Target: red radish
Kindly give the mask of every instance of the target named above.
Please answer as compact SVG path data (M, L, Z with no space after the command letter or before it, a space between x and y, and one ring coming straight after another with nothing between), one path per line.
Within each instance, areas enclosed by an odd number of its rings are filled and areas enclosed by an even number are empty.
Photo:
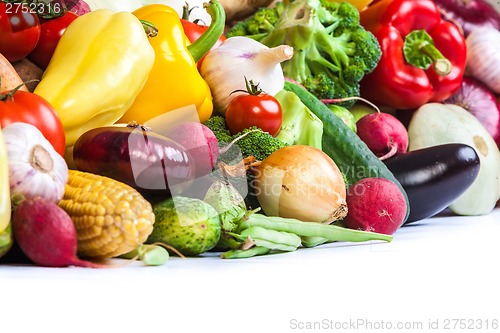
M26 256L36 264L42 266L55 267L76 266L98 268L107 266L91 262L82 260L76 257L77 247L77 236L75 227L69 215L61 208L57 204L40 197L24 199L14 210L12 225L15 239L17 243Z
M348 209L348 213L344 220L345 226L349 228L391 235L403 224L407 209L406 201L399 187L393 182L385 178L376 178L364 178L349 187L346 198Z
M184 147L190 154L194 161L196 172L196 177L201 177L210 173L214 167L218 157L219 151L218 140L212 131L206 125L196 122L183 122L170 128L166 134L167 137L175 141Z
M403 153L407 151L408 147L408 134L404 124L395 117L388 113L380 112L378 113L369 114L360 118L356 124L357 128L357 134L373 153L382 160L389 158L398 153Z

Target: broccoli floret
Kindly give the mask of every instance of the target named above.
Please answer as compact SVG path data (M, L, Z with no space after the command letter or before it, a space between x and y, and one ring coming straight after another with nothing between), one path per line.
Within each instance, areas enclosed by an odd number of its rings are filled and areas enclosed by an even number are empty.
M213 116L208 119L204 124L206 126L213 132L217 139L219 143L228 143L232 140L230 132L226 125L224 117L220 116L216 115L218 116Z
M243 158L250 156L254 156L256 159L261 161L265 159L275 151L288 145L281 140L272 136L268 133L263 131L255 126L252 127L245 129L241 132L234 135L231 139L238 139L235 144L236 144L241 152Z
M270 8L264 7L260 8L250 17L245 20L240 21L233 26L227 33L227 37L238 36L244 35L255 39L259 39L267 34L273 30L279 18L279 12L278 8L283 7L281 5L275 8Z
M319 73L318 75L309 77L303 83L304 87L314 95L323 100L338 100L343 98L359 96L360 93L359 88L359 84L349 84L340 80L341 79L332 78L325 73ZM337 102L335 103L338 105L349 109L355 102L355 100L346 100Z
M226 124L224 117L217 115L209 118L204 124L211 129L218 140L221 154L219 157L221 161L230 164L238 163L241 159L252 155L258 160L263 160L274 151L287 145L286 143L278 139L254 126L246 129L241 132L231 136Z
M230 30L229 35L241 35L251 37L270 47L286 44L294 47L294 56L289 60L282 63L283 72L285 76L302 84L320 99L338 99L359 96L360 90L359 83L366 73L370 73L377 65L381 56L380 46L375 36L361 25L359 11L348 2L335 2L327 0L289 0L286 4L279 2L280 8L278 18L272 29L267 26L257 34L250 33L248 29L235 28ZM251 16L241 24L255 25L256 16ZM354 103L354 99L339 104L349 109Z

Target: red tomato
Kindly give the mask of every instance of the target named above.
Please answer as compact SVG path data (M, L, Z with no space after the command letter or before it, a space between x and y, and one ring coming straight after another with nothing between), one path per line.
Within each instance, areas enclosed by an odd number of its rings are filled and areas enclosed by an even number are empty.
M0 51L10 62L14 62L27 56L35 47L39 39L41 29L39 19L36 13L33 13L31 8L28 3L8 3L0 2Z
M185 19L180 19L186 36L189 40L192 43L198 39L208 28L208 26L202 25L189 21ZM211 49L218 47L222 42L226 40L226 37L222 34ZM198 69L200 68L202 63L205 56L204 56L198 61L197 65Z
M45 70L61 37L68 25L76 19L79 16L73 12L67 11L64 15L41 21L41 29L40 38L34 50L29 54L28 58L41 68Z
M34 93L17 90L12 96L6 95L0 95L0 124L2 128L14 122L22 122L31 124L38 128L49 142L53 145L54 149L62 156L64 156L66 143L65 138L64 129L59 117L56 112L46 100Z
M244 129L255 126L272 135L273 137L277 135L281 127L283 115L281 106L277 99L271 95L262 93L257 95L247 94L238 95L231 100L226 110L226 123L231 134L233 135L240 132Z

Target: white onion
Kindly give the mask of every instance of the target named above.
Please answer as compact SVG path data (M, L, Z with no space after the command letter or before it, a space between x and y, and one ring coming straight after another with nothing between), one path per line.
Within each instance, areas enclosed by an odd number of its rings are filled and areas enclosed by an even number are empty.
M342 174L337 166L331 158L319 149L310 146L300 145L295 145L282 148L274 152L259 165L255 171L254 191L263 210L266 215L293 218L304 221L327 223L343 218L347 214L346 197L346 185Z
M482 82L496 94L500 94L500 31L495 29L487 28L471 31L466 40L467 50L467 55L466 74L474 77Z

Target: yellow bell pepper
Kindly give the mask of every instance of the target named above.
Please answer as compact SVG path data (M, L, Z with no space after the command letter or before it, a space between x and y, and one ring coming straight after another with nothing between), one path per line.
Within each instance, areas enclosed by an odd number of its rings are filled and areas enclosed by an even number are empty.
M48 66L34 92L44 98L54 107L60 118L64 127L67 146L72 146L80 135L90 129L115 123L129 108L144 85L153 65L155 54L142 24L132 13L123 11L116 13L107 9L100 9L80 16L67 27L59 42Z
M360 12L364 10L373 0L348 0L346 1L348 2L355 6ZM345 0L331 0L329 1L336 2L342 2L347 0Z
M144 87L130 108L118 122L128 122L135 121L142 124L167 112L195 105L199 121L204 122L211 116L213 109L212 95L209 86L198 72L196 63L215 43L222 34L224 29L225 15L222 5L217 0L212 0L206 7L207 11L212 17L212 22L209 28L198 40L191 44L185 34L179 16L175 10L167 5L159 4L146 5L132 12L140 19L151 23L158 29L156 37L150 37L150 42L156 54L153 68Z
M8 157L1 129L0 130L0 258L10 249L13 241L10 221L11 219L11 208L10 187L9 182Z

